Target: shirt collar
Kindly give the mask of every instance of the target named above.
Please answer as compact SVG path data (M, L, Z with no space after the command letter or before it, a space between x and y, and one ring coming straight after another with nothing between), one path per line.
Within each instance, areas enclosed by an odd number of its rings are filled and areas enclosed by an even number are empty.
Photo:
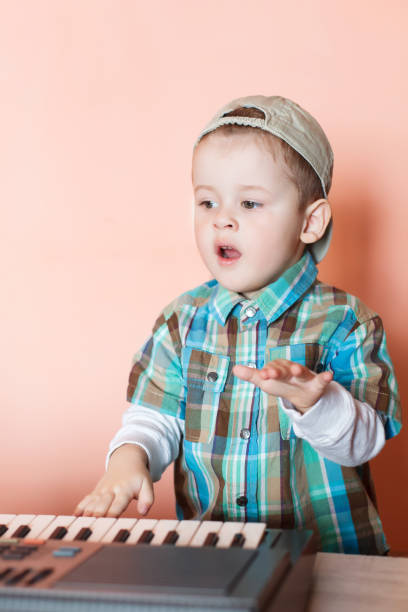
M283 275L274 282L256 292L250 300L243 295L227 289L218 284L211 301L210 307L220 322L224 325L233 308L239 303L245 302L246 306L252 304L260 309L267 320L268 324L277 319L305 293L315 281L318 271L310 252L306 251L302 258L291 267L285 271Z

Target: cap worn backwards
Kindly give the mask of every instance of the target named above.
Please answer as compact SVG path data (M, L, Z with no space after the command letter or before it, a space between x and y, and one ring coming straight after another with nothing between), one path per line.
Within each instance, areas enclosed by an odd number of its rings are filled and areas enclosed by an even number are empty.
M282 139L301 155L313 168L320 180L325 198L330 190L333 162L333 153L329 142L323 130L317 121L306 111L293 101L280 96L271 96L255 95L235 99L220 109L202 131L194 144L194 149L204 135L215 130L223 125L233 124L259 128L272 134ZM321 261L327 252L330 243L332 232L332 221L331 219L324 235L315 243L308 246L316 262ZM264 118L233 116L224 115L240 107L256 108L263 112Z

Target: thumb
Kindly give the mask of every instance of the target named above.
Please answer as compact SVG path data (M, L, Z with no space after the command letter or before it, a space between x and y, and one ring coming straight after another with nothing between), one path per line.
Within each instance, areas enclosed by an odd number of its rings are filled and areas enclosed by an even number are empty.
M138 512L143 515L147 513L154 501L154 497L153 484L150 477L146 476L143 480L138 496L138 505L137 503Z
M329 371L325 371L323 372L318 374L315 378L315 383L316 381L318 387L322 390L324 390L328 384L332 381L333 377L333 372Z

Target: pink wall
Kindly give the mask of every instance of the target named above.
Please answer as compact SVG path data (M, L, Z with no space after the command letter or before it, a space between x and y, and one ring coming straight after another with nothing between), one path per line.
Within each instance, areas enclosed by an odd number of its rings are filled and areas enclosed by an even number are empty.
M405 350L408 343L406 261L408 212L406 202L407 152L407 4L397 0L313 0L290 3L256 0L157 1L46 0L1 1L0 72L1 316L1 379L0 512L69 513L103 471L106 445L120 423L131 357L147 336L159 310L177 294L209 278L194 247L191 225L190 161L192 144L199 130L221 103L248 93L282 94L297 100L321 120L335 151L335 179L331 198L335 213L335 232L331 250L321 267L321 278L357 294L383 317L404 400L408 391ZM406 467L408 463L405 430L373 462L383 520L394 552L408 552ZM156 489L157 503L152 516L173 516L170 469Z

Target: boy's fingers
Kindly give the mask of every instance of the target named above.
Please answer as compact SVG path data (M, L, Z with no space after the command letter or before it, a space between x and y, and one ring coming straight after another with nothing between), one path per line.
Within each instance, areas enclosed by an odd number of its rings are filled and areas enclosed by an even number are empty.
M241 379L251 382L255 384L259 384L260 380L258 370L246 366L240 365L235 365L232 371L234 375Z
M76 516L81 516L90 498L90 495L87 495L86 497L81 500L75 508L73 514Z
M121 492L116 493L110 506L107 512L106 511L106 516L111 517L118 517L126 509L130 502L132 498L128 493Z
M265 365L261 371L261 375L263 379L269 378L282 380L284 379L288 379L295 377L301 380L308 380L311 376L308 370L301 365L296 363L285 361L276 360Z
M96 516L98 517L105 516L106 512L111 504L114 497L113 493L105 492L103 493L98 493L93 496L90 496L90 500L87 505L83 512L83 516Z
M324 388L328 383L332 381L333 377L333 372L329 371L325 371L317 375L317 379Z
M83 498L74 510L74 514L78 516L82 515L87 516L92 515L92 510L95 504L95 493L90 493Z
M146 514L149 509L153 503L154 498L154 494L152 482L149 478L144 478L142 485L139 492L138 499L138 512L141 514Z

